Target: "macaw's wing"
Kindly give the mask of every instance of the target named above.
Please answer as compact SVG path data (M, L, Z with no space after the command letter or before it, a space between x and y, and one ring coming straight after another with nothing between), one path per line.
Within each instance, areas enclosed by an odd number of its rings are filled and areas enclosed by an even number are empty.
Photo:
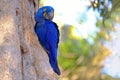
M57 60L57 51L58 39L59 35L58 37L58 33L55 27L56 26L51 25L51 27L49 23L49 25L50 26L47 30L47 32L45 37L47 37L45 39L46 43L46 47L45 45L46 49L50 52L48 54L50 63L54 71L59 75L60 75L60 71L58 67Z
M53 29L52 30L52 26L48 31L48 28L46 34L45 38L46 44L46 48L50 53L53 57L53 60L56 61L57 55L57 39L58 41L57 35L57 31Z

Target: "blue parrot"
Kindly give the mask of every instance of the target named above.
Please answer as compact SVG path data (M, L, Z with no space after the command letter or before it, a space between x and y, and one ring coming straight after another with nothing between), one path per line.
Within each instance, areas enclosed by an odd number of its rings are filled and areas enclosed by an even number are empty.
M35 22L36 20L35 28L35 32L37 35L38 39L40 43L43 47L47 53L48 55L50 64L53 69L53 71L59 75L61 74L58 66L57 59L57 52L59 40L59 34L60 36L59 32L58 27L56 23L52 21L54 14L54 9L50 6L44 6L40 8L39 8L35 15Z

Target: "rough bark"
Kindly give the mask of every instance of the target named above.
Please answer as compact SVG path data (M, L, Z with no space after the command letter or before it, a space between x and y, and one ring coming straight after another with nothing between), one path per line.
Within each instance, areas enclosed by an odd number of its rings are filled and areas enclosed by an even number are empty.
M0 0L0 80L57 80L57 76L56 75L51 68L48 60L48 56L47 55L43 49L39 44L38 40L34 32L34 23L35 25L34 18L34 13L38 8L38 0Z

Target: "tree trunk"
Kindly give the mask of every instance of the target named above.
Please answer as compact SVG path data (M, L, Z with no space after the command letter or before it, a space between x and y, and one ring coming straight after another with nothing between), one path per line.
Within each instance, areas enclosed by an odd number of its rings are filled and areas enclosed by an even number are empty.
M0 80L57 80L57 76L53 71L50 66L47 54L45 52L41 46L40 46L37 38L34 32L34 26L35 22L34 21L34 13L38 8L38 4L39 4L38 0L0 0Z

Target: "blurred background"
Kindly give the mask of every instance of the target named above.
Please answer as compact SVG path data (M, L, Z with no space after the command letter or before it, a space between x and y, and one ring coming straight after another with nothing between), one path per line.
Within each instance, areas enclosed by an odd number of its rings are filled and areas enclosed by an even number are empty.
M52 6L55 10L55 14L54 21L55 22L59 25L60 34L60 39L58 55L58 61L62 74L60 77L60 80L120 80L120 53L119 54L120 48L120 21L120 0L40 0L40 7L46 5Z

